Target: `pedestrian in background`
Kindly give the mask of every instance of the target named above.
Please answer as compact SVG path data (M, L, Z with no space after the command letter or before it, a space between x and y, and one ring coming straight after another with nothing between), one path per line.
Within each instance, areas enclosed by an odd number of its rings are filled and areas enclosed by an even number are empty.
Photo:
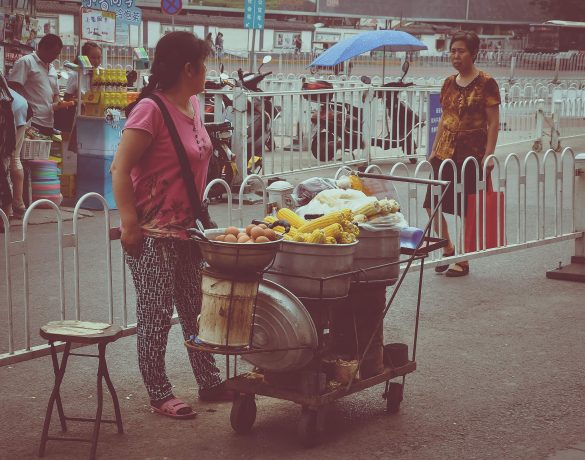
M9 86L23 96L31 107L33 115L30 124L43 135L50 136L54 134L54 111L65 109L71 105L60 100L57 80L58 75L52 63L60 54L63 44L59 36L53 34L49 34L42 37L38 45L38 50L17 60L8 77Z
M469 195L476 194L476 176L475 165L468 163L464 172L462 166L467 157L475 157L480 165L480 181L485 158L494 153L498 136L500 95L498 85L492 77L474 66L479 51L480 41L476 33L463 31L455 34L451 39L450 54L452 65L458 73L447 78L443 84L440 97L442 109L438 130L429 159L435 178L439 178L439 170L443 161L454 160L457 179L455 181L453 168L449 163L444 166L440 179L451 181L442 204L442 213L455 214L453 183L460 183L464 176L463 209L461 209L461 193L457 193L457 216L464 216ZM440 265L434 268L439 273L446 272L446 276L453 277L466 276L469 272L469 265L466 260L449 265ZM444 251L444 256L455 255L455 246L449 234L446 219L441 215L442 237L448 239L448 244ZM429 186L423 207L431 214L431 189ZM437 233L439 224L438 218L435 222Z
M9 175L10 158L15 147L16 143L16 133L12 105L13 99L3 75L0 72L0 207L8 217L10 217L13 197L10 182ZM2 220L0 220L0 233L4 233L4 225Z
M216 36L215 43L215 47L216 53L219 58L223 57L224 45L223 33L222 32L218 32Z
M209 46L211 51L212 56L215 56L215 46L212 34L213 33L209 32L206 37L205 40Z
M81 79L81 93L82 95L89 91L91 87L91 75L87 74L79 75L82 70L78 71L73 71L69 72L69 76L66 87L64 97L66 101L77 99L78 94L79 82ZM81 53L82 55L88 57L93 69L97 69L101 66L102 60L102 49L96 42L87 42L82 46ZM76 63L79 64L79 63L76 58Z
M171 32L160 39L156 47L148 85L142 90L138 103L131 109L111 168L113 189L121 220L121 242L137 293L137 339L139 367L154 411L163 415L176 418L190 418L196 415L190 406L174 396L172 387L165 370L165 355L173 311L176 306L184 338L189 339L197 331L196 320L201 308L201 277L202 261L195 245L189 241L186 229L195 226L195 217L189 199L188 186L192 185L200 200L205 187L208 167L212 151L211 141L202 123L197 95L204 91L206 67L205 61L211 51L207 43L188 32ZM207 401L225 400L234 396L223 387L213 354L187 349L189 360L199 388L199 399ZM179 157L161 110L151 95L159 98L167 109L183 145L195 183L187 184L183 178Z
M295 54L297 54L301 52L302 44L301 34L297 34L294 39Z

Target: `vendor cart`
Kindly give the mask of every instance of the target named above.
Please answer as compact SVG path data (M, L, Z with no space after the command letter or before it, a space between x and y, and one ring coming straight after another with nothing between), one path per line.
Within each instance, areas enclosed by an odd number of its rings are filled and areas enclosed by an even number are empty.
M367 268L354 269L326 276L316 276L312 273L289 275L285 278L275 262L261 272L258 293L255 301L249 341L246 345L229 346L229 318L231 310L223 308L220 314L228 317L225 343L208 344L196 337L184 342L187 347L216 354L226 355L227 365L226 387L237 393L231 411L230 420L232 428L239 434L250 433L256 418L255 394L290 401L301 405L302 411L297 430L302 444L308 447L316 445L324 428L323 408L343 397L383 383L385 387L383 395L388 413L397 413L402 399L406 375L416 371L416 354L424 263L430 252L446 246L448 241L430 237L431 225L448 187L449 181L417 179L395 176L358 173L359 177L427 185L440 189L439 197L424 231L424 236L413 249L401 248L397 260ZM348 295L337 297L327 290L331 283L350 277L352 287L364 287L370 291L376 286L382 286L383 297L382 306L373 319L373 331L361 347L357 346L358 327L353 316L356 339L357 360L353 362L335 361L335 378L331 380L331 362L326 361L332 345L329 329L333 313L341 307ZM420 263L413 342L410 357L406 344L393 344L384 346L383 368L367 375L359 375L378 330L383 327L383 322L410 268L416 260ZM296 279L304 286L311 284L318 286L314 296L292 295L285 283L279 284L265 279ZM366 275L371 271L379 273L382 268L400 269L390 271L399 275L394 279L372 280ZM252 372L238 373L238 356L255 366ZM389 301L385 301L386 286L393 286Z

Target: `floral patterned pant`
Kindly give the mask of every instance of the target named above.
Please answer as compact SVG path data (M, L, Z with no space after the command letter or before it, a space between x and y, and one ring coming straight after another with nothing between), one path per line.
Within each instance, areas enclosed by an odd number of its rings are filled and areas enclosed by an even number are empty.
M165 365L165 355L174 304L176 306L184 337L188 339L196 331L196 319L201 309L201 261L194 246L186 241L145 237L139 258L126 255L126 261L132 274L137 297L137 339L139 367L151 401L158 401L172 395L172 387L166 374ZM189 359L199 388L210 388L219 384L221 380L213 355L188 349Z

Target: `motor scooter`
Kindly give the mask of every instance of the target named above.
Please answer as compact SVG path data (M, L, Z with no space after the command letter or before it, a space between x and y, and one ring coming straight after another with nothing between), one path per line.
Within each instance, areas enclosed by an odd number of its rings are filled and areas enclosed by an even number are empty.
M313 94L307 93L302 96L312 102L319 104L319 109L311 113L311 151L314 157L324 161L329 161L334 159L336 152L341 149L352 152L356 149L365 147L363 140L363 109L348 103L334 101L334 93ZM301 89L305 91L334 89L330 82L320 80L313 82L307 82L303 77Z
M231 151L232 125L228 120L223 122L206 122L204 125L211 139L213 150L208 169L207 180L207 184L216 179L223 179L231 188L234 178L237 174L236 155ZM208 198L221 198L226 189L222 185L218 184L212 186L208 194Z
M413 132L418 128L424 127L425 123L419 119L419 116L404 102L399 100L399 91L382 91L376 90L373 96L383 101L385 108L385 130L387 134L383 137L379 136L372 139L372 146L376 146L386 150L392 148L401 148L404 154L411 157L409 161L416 164L417 143L413 139ZM396 82L390 82L381 86L385 88L404 88L414 86L412 82L407 83L403 81L409 69L409 62L405 61L402 66L403 76ZM362 76L361 81L367 84L371 84L371 78Z
M247 145L248 161L249 159L248 168L249 172L259 172L262 167L262 150L273 151L273 143L272 128L273 122L281 115L281 107L274 105L273 97L267 96L265 97L252 97L247 109L248 121L247 135L248 139ZM256 73L244 73L242 69L238 69L238 84L248 91L258 93L262 92L258 85L272 72L261 73L261 68L272 60L272 56L265 56Z

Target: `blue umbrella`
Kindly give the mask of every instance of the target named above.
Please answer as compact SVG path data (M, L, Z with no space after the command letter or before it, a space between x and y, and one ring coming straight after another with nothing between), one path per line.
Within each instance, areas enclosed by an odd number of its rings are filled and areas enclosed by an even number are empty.
M341 41L319 55L309 66L334 66L351 58L370 51L378 49L383 49L384 51L416 51L429 49L423 43L412 35L406 32L393 30L380 30L362 33Z

